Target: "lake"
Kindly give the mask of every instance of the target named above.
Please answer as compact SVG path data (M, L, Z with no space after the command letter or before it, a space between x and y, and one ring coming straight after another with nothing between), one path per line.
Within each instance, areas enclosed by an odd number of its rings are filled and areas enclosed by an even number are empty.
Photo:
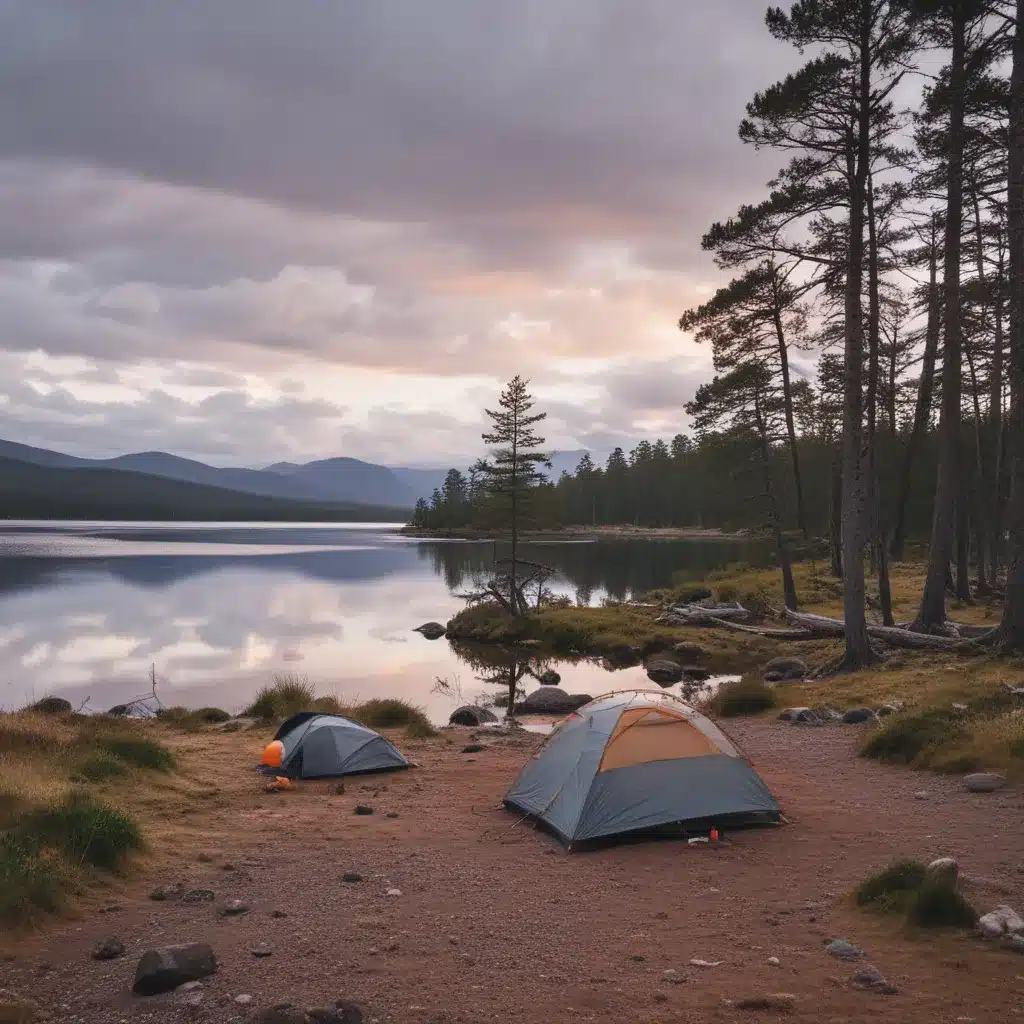
M411 630L427 620L444 622L464 605L457 594L471 589L494 560L493 542L425 541L401 536L398 525L364 524L36 523L0 522L0 706L10 710L46 695L57 695L97 712L146 693L151 665L156 667L158 695L165 704L241 709L277 673L305 674L321 691L348 698L399 697L426 708L434 721L443 722L454 707L497 689L491 679L522 670L526 665L481 667L459 660L446 640L430 642ZM770 558L764 547L729 541L609 540L525 544L522 555L558 569L549 589L584 605L622 598L670 584L681 572ZM596 663L559 664L565 690L593 694L649 684L642 667L610 673ZM527 692L538 684L527 674L521 684Z

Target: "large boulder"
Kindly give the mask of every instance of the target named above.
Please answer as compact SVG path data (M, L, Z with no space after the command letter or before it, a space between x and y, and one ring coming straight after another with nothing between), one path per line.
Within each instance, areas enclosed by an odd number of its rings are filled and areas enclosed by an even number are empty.
M673 651L680 659L695 660L699 660L708 656L708 651L702 645L692 642L683 641L674 645Z
M665 686L675 684L683 679L683 669L678 663L665 659L654 659L647 663L646 668L648 678L660 685Z
M1005 784L1006 780L1003 776L992 773L974 773L964 776L963 781L965 788L971 793L990 793L999 789Z
M450 716L449 725L477 726L498 721L497 717L490 709L476 705L465 705L455 710Z
M861 724L876 721L877 717L875 712L869 708L862 707L846 711L842 716L842 722L845 724Z
M787 721L793 724L803 724L818 725L823 724L822 718L812 709L808 707L797 707L783 710L778 717L781 720Z
M1024 931L1024 919L1013 909L1005 905L1001 905L991 912L983 916L978 920L977 927L981 935L988 938L998 938L1005 935L1019 934Z
M49 696L43 698L29 706L27 710L51 714L57 714L71 712L73 709L71 704L68 700L57 697Z
M772 681L792 681L804 679L810 671L806 662L800 658L788 656L783 656L772 659L764 665L762 671L763 677Z
M213 949L209 944L200 942L165 947L147 951L140 959L136 969L133 990L138 995L154 995L170 991L187 982L199 980L216 972L218 965Z
M953 857L941 857L929 863L926 870L929 881L941 884L955 885L959 872L958 862Z
M424 624L414 630L422 635L429 640L436 640L444 637L446 632L445 627L439 623L431 621Z
M577 709L593 699L590 695L570 695L558 687L545 686L531 693L521 702L515 705L514 711L519 714L555 714L568 713Z

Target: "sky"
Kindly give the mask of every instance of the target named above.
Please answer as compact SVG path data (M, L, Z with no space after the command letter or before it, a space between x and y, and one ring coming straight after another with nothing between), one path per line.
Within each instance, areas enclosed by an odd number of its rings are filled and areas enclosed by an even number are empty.
M706 227L761 196L778 158L742 147L735 130L751 96L800 64L798 53L771 39L763 24L764 0L515 0L148 0L0 0L0 437L90 457L158 448L221 465L251 465L343 455L396 465L464 463L480 453L483 410L516 372L530 378L550 448L606 450L687 428L683 406L711 373L710 354L676 329L679 314L727 281L699 245Z

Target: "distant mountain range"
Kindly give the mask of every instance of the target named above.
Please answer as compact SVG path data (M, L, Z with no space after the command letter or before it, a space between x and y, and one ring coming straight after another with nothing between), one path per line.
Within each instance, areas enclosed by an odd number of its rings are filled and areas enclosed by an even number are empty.
M105 500L104 490L113 486L120 505L151 509L162 502L171 502L176 519L185 514L185 506L196 509L253 507L254 515L240 515L233 518L250 519L264 512L271 519L270 506L252 499L273 499L281 516L284 505L333 505L337 514L351 519L366 510L368 519L396 518L396 511L410 510L420 496L428 499L433 489L442 486L447 470L415 467L388 467L341 456L307 463L279 462L263 468L222 468L163 452L141 452L108 459L87 459L0 439L0 516L28 518L57 513L29 512L30 507L39 510L56 499L99 511ZM573 472L584 451L553 453L549 476L555 481L563 470ZM154 477L202 490L155 486ZM202 520L216 517L212 513L195 515ZM165 518L140 514L129 518ZM86 475L100 472L103 478ZM373 506L364 510L353 506Z

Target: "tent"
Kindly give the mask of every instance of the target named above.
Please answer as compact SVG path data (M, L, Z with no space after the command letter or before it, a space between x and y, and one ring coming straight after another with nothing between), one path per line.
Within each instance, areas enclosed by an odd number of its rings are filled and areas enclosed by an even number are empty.
M530 760L504 798L505 806L533 817L553 831L570 848L579 843L643 832L694 833L716 827L779 823L779 808L762 780L725 734L709 719L674 695L658 691L633 690L609 694L596 699L562 720Z
M284 775L293 778L320 778L408 768L410 763L388 740L373 730L339 715L310 712L302 712L289 718L280 726L273 740L265 749L260 770L269 774Z

